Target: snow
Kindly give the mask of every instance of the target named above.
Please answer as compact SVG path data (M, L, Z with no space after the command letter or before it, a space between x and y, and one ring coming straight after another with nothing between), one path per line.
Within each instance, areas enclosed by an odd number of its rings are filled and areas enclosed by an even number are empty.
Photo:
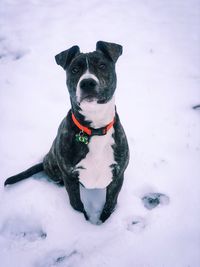
M96 267L101 266L114 267L200 267L200 211L199 177L200 169L200 137L199 110L191 108L199 104L200 56L199 44L200 40L200 0L151 1L147 0L109 0L105 1L93 0L84 1L44 0L0 0L0 94L1 130L0 147L1 151L0 164L1 168L0 207L0 267L48 267L52 266L67 267ZM76 44L85 52L93 51L98 40L112 41L123 45L124 51L117 64L118 84L116 99L118 112L127 134L131 152L131 160L125 175L125 181L119 197L117 209L105 224L95 225L86 221L82 215L71 208L65 189L57 186L44 179L30 179L5 189L2 184L6 178L19 172L40 161L49 149L56 134L59 123L66 114L70 106L69 98L65 85L65 73L55 64L54 55ZM150 193L165 194L169 199L169 203L162 203L150 210L145 208L141 198ZM34 178L45 176L41 173Z

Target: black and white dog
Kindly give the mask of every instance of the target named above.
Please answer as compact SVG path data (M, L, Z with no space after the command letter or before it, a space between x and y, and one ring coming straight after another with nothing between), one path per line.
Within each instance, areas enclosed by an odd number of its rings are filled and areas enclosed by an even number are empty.
M57 64L63 67L66 72L67 78L67 85L71 101L71 109L68 114L61 123L56 137L50 150L42 162L19 174L11 177L5 181L5 185L12 184L27 178L38 172L43 171L55 182L64 185L68 193L70 202L74 209L84 213L87 220L91 216L88 212L81 193L85 188L88 192L94 190L105 190L105 200L98 219L99 221L104 222L111 214L116 206L118 195L122 186L124 176L124 172L128 164L129 158L129 151L126 136L116 111L115 102L116 77L115 68L115 64L118 58L122 53L122 46L117 44L100 41L96 43L96 51L89 53L81 53L78 46L74 46L67 50L62 52L55 57Z

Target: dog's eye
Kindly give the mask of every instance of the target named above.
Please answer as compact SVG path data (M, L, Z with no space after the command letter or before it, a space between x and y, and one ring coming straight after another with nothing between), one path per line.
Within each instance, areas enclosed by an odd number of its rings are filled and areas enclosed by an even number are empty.
M105 70L106 66L104 63L100 63L102 64L99 64L99 69L104 70Z
M77 67L73 67L75 68L72 68L71 72L74 74L78 73L79 72L79 68Z

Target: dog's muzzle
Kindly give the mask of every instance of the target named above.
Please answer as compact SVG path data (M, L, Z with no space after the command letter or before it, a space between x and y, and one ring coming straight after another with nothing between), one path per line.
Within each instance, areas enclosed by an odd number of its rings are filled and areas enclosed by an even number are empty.
M96 80L95 82L95 80L91 78L86 78L88 79L83 79L80 83L81 99L81 101L85 100L89 102L90 102L96 99L98 94L98 84Z

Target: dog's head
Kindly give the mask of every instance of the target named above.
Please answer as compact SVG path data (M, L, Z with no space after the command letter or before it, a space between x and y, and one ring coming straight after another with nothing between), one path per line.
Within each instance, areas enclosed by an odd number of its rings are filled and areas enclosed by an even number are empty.
M81 104L87 102L87 103L96 102L100 104L104 104L111 100L114 94L116 87L116 81L115 64L118 58L122 53L122 46L114 43L99 41L96 45L96 51L89 53L81 53L78 46L74 46L67 50L60 53L55 57L57 64L63 67L66 72L67 76L67 85L72 102L81 107Z

